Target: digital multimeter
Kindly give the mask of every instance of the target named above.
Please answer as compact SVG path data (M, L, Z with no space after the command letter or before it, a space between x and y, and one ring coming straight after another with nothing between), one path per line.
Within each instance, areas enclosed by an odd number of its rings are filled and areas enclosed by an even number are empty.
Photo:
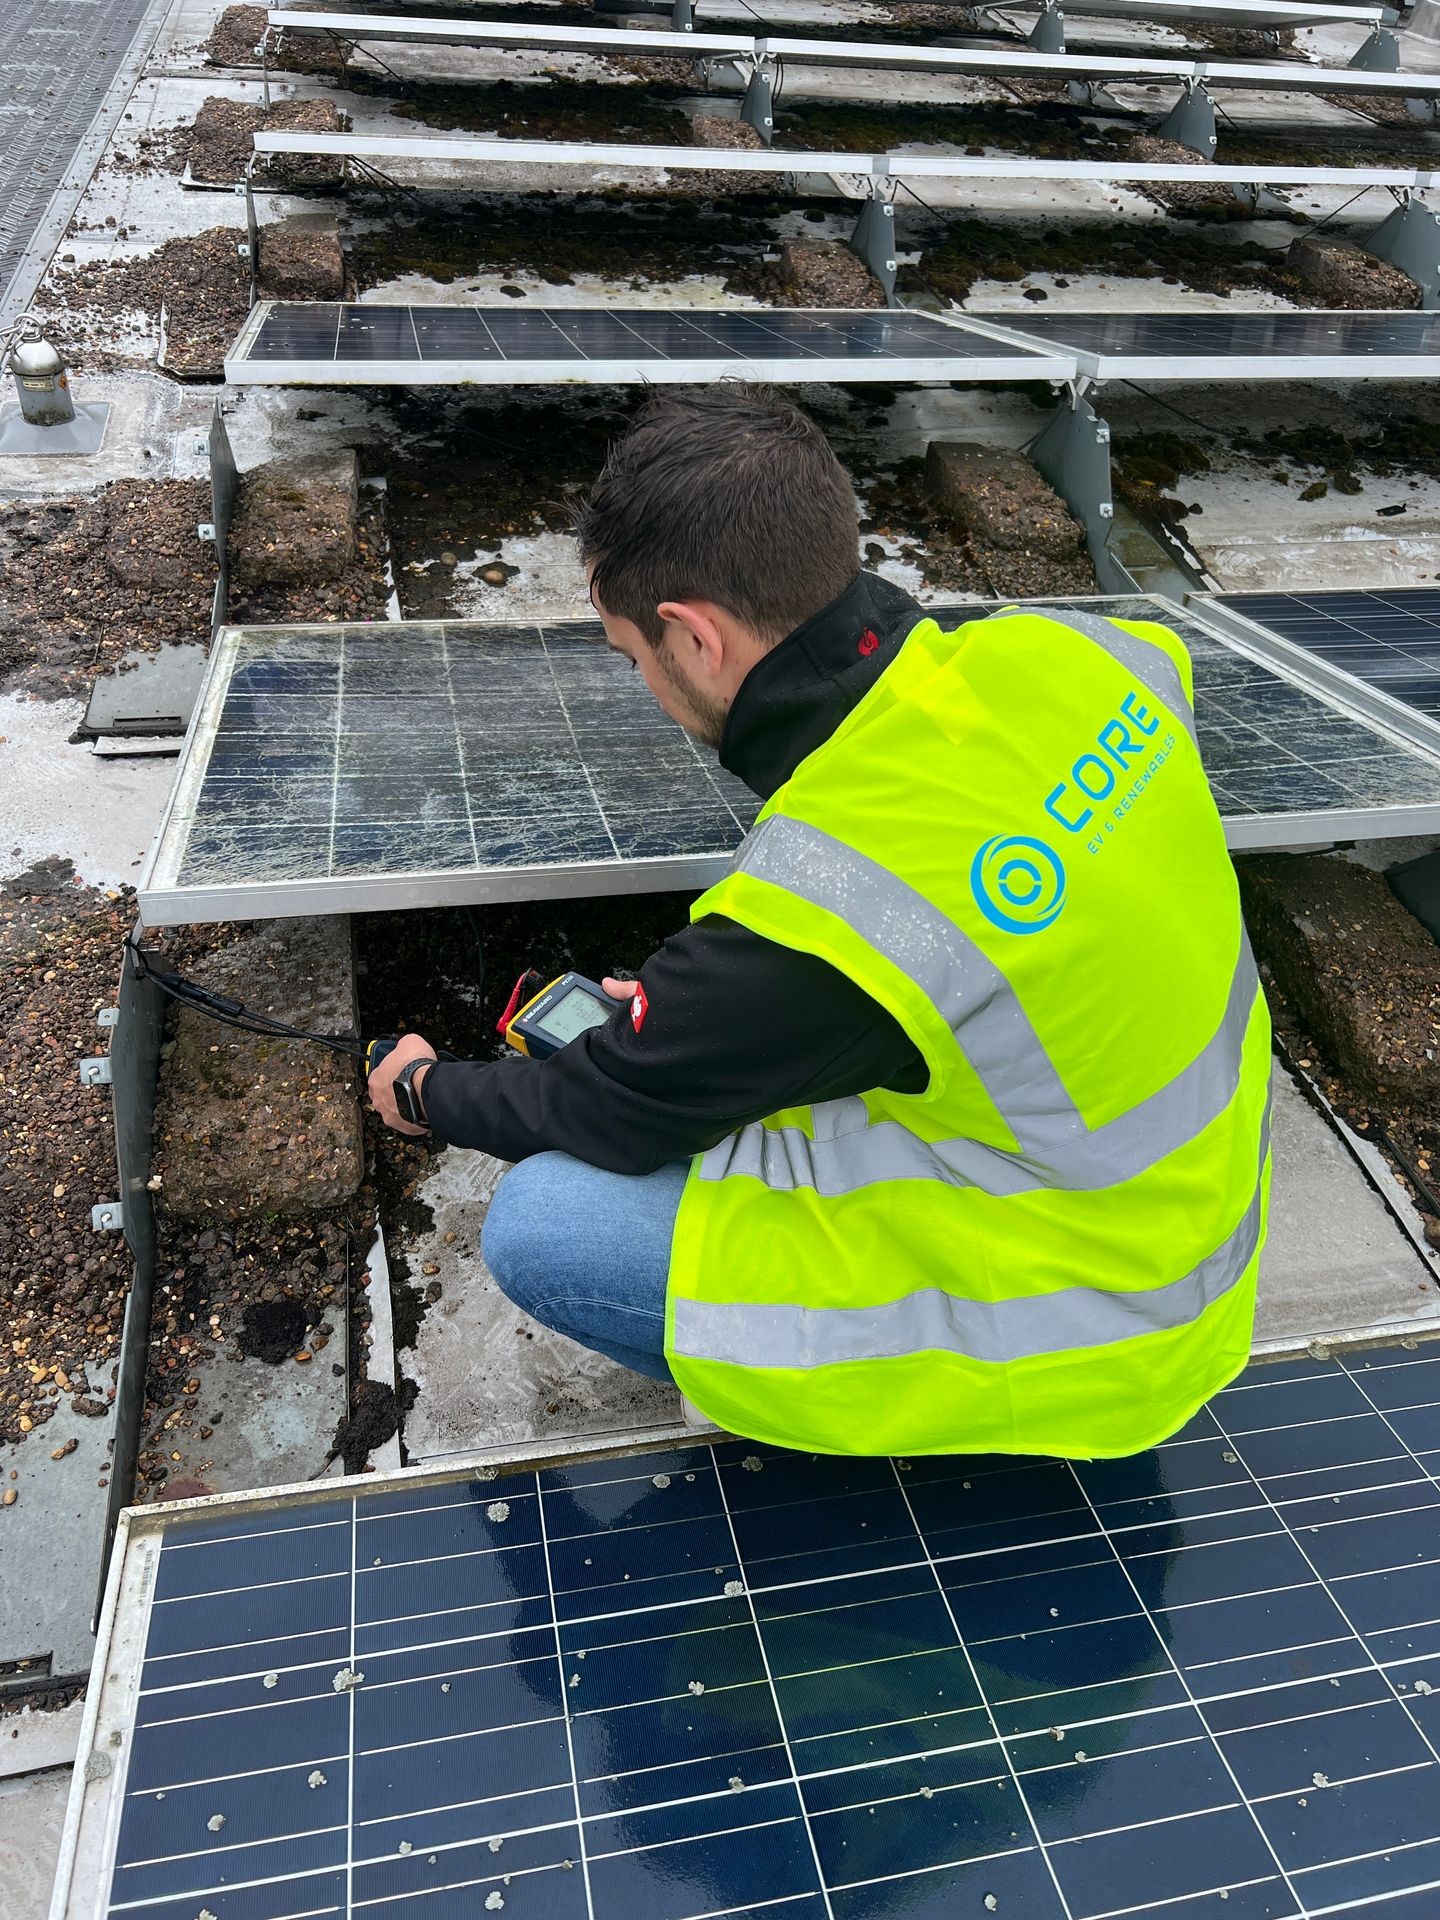
M592 1027L604 1025L616 1010L629 1003L606 994L598 983L573 971L563 974L522 1002L531 982L541 977L532 970L521 976L497 1028L509 1044L532 1059L547 1059Z

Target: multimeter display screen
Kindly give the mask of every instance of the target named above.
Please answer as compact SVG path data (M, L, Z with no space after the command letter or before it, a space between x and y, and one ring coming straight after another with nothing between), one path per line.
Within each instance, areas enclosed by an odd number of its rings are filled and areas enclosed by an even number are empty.
M604 1024L614 1009L580 988L573 988L545 1012L539 1023L545 1033L564 1044L572 1040L587 1029Z

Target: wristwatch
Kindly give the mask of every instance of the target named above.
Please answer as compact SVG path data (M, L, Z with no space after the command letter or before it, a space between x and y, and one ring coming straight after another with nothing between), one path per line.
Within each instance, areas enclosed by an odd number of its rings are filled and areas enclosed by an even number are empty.
M412 1125L428 1129L429 1123L420 1092L414 1085L415 1074L434 1065L435 1061L427 1056L411 1060L400 1071L391 1085L400 1116Z

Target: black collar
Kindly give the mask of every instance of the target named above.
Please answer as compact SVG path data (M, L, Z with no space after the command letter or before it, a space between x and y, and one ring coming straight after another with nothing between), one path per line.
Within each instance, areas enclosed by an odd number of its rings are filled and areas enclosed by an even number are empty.
M823 743L878 679L924 613L905 591L876 575L862 571L840 596L803 623L761 659L746 676L732 704L719 747L720 763L766 800L789 778L801 761Z

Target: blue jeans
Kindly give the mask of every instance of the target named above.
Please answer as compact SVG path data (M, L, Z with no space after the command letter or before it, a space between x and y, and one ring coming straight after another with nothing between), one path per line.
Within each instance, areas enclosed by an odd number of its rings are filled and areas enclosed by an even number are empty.
M688 1168L677 1162L644 1176L626 1176L602 1170L560 1152L545 1152L518 1163L501 1180L482 1228L482 1256L501 1289L518 1308L548 1327L643 1374L663 1381L671 1378L664 1359L665 1300L673 1228Z

